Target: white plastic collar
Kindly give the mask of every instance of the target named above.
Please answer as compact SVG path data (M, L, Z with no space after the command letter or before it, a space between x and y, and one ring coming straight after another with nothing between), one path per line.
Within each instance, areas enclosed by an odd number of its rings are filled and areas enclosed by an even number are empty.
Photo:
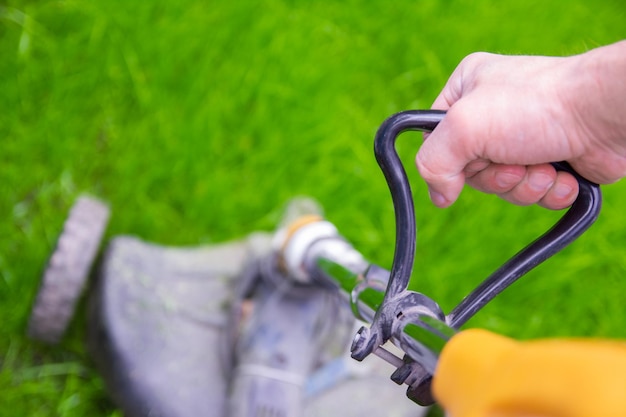
M304 268L306 254L311 245L319 239L339 236L335 226L330 222L321 220L303 225L288 236L285 236L286 233L278 233L276 237L275 247L282 248L282 258L288 273L297 281L305 283L311 282L311 278Z

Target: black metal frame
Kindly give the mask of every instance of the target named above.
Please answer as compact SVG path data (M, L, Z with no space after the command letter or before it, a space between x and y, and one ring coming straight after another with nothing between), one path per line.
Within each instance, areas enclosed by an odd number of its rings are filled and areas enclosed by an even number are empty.
M370 326L361 328L355 336L352 348L352 357L360 361L372 353L381 356L382 345L392 338L407 354L391 377L397 384L408 383L407 395L419 404L426 405L433 402L430 392L430 383L438 355L448 339L470 318L495 297L519 278L578 238L598 217L601 207L601 194L599 186L584 179L565 163L554 163L555 169L569 172L575 176L579 184L579 194L573 205L553 227L515 255L485 280L448 314L444 314L435 302L422 294L407 290L413 266L416 243L416 231L415 212L410 185L405 170L395 149L396 138L402 133L409 130L431 132L446 115L443 111L432 110L428 111L405 111L391 116L382 124L377 133L374 146L376 158L384 174L391 192L396 218L396 237L393 263L382 301L369 305L375 312ZM370 266L360 277L359 292L367 288L375 289L380 287L381 268ZM323 259L315 263L331 281L334 267L342 262L336 259ZM355 293L357 286L353 285L352 304L356 305L360 295ZM375 270L375 278L370 277Z

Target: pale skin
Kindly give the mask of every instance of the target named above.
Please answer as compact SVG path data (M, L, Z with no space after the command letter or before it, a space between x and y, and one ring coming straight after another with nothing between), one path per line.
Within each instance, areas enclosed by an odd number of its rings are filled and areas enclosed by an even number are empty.
M439 207L447 207L456 201L465 183L481 191L498 195L506 200L519 205L537 204L552 209L562 209L572 204L578 194L578 184L572 175L554 170L549 162L568 161L577 172L590 181L601 184L612 183L626 176L626 40L571 57L508 56L480 53L469 55L458 66L433 104L432 109L447 110L447 114L437 128L427 136L416 157L417 168L428 185L432 202Z
M416 157L417 168L428 185L433 204L443 208L455 203L465 183L483 192L495 194L515 204L522 205L538 204L551 209L561 209L572 205L578 193L578 183L571 174L556 171L549 162L566 161L582 176L595 183L610 184L626 176L626 40L570 57L508 56L480 53L469 55L458 66L431 107L448 112L433 132L427 136ZM487 416L531 416L514 410L510 412L493 412Z

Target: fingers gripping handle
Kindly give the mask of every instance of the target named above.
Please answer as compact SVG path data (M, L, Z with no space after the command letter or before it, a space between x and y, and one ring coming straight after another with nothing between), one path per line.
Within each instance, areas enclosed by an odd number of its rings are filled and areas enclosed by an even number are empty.
M416 232L415 214L411 191L407 176L395 148L395 141L403 131L416 130L428 132L433 131L445 115L444 111L432 110L426 111L414 110L394 114L383 123L376 134L374 150L376 158L390 188L396 219L396 234L394 258L389 281L383 304L407 288L412 271L415 252ZM521 251L488 278L450 313L448 319L452 327L459 327L494 297L516 280L536 266L565 247L583 233L597 219L601 206L601 195L599 186L586 180L573 171L566 163L554 163L556 169L568 171L575 176L579 184L579 195L575 202L554 227Z

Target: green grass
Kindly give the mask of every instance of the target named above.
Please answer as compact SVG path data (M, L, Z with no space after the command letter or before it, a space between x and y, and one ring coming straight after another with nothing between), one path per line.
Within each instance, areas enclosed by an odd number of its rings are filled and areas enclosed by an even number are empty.
M428 107L459 60L472 51L568 55L626 37L626 6L619 0L571 1L302 1L11 1L0 7L0 268L0 414L16 416L118 416L83 348L83 320L78 319L61 345L49 348L27 340L24 330L38 280L68 210L78 193L89 192L110 202L113 214L107 236L125 233L168 245L192 245L229 240L256 230L272 230L281 206L292 196L306 194L318 199L343 233L373 261L389 268L393 250L394 222L388 190L373 158L372 139L378 125L391 113L405 109ZM605 187L605 206L600 220L581 240L513 286L473 320L471 324L521 338L567 335L625 337L626 317L622 301L626 292L626 183ZM442 211L428 203L425 188L411 164L421 136L408 134L399 146L414 185L419 229L417 258L413 285L450 309L487 274L555 221L559 214L535 208L519 208L467 189L456 206Z

